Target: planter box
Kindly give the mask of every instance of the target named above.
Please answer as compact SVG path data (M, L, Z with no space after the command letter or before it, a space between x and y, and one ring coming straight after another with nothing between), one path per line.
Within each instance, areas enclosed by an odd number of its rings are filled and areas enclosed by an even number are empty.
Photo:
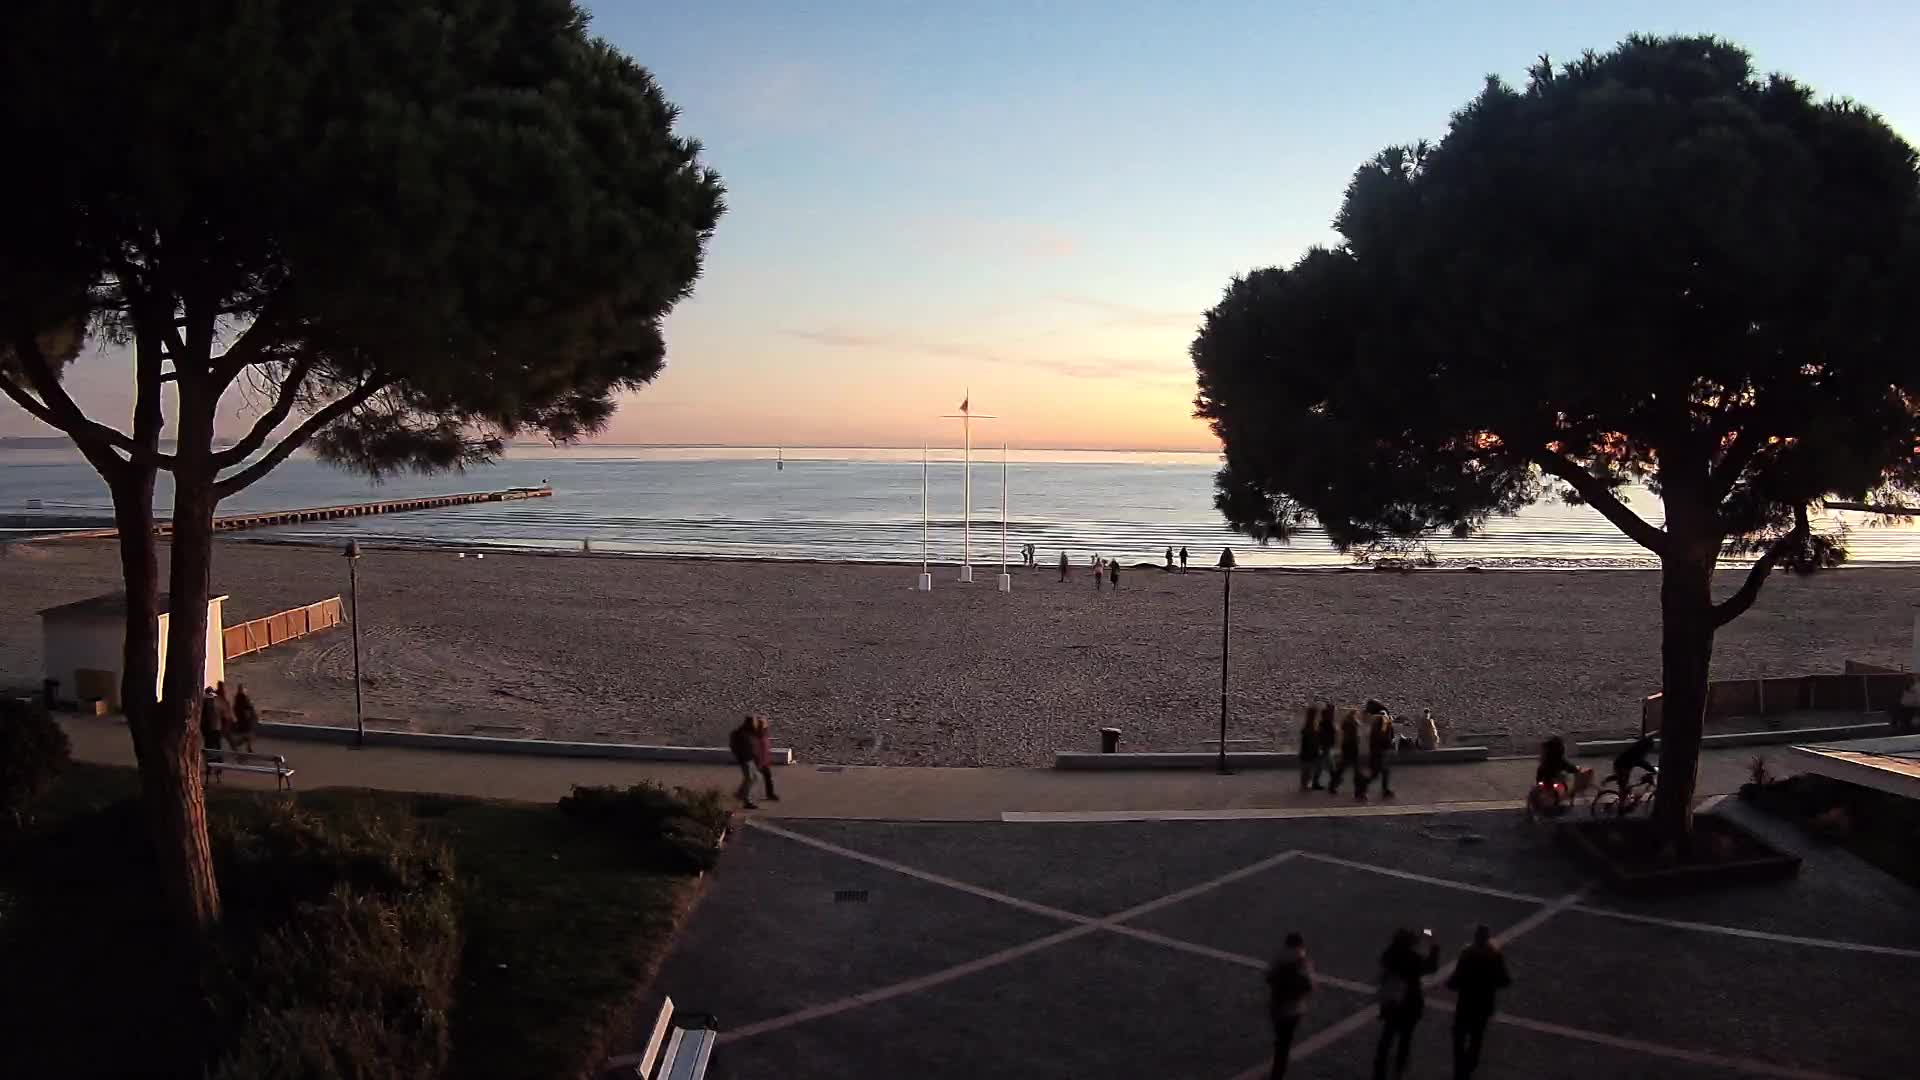
M1614 891L1639 896L1678 894L1780 880L1796 876L1802 862L1798 856L1779 851L1758 836L1726 818L1705 814L1696 816L1694 842L1697 850L1727 849L1724 857L1669 863L1657 860L1651 820L1640 818L1569 821L1556 826L1556 837L1562 846L1594 869Z

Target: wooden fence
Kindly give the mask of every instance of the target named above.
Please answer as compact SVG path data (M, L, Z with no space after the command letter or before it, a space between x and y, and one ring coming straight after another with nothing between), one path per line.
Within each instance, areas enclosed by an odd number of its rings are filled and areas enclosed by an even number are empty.
M223 628L223 648L225 659L230 661L238 657L262 650L276 644L335 626L344 621L341 597L336 596L313 604L286 610L266 617Z
M1882 711L1898 705L1912 680L1911 674L1849 662L1849 673L1843 674L1712 681L1708 688L1706 720L1761 717L1802 711ZM1643 700L1642 731L1658 732L1662 719L1662 694L1656 693Z

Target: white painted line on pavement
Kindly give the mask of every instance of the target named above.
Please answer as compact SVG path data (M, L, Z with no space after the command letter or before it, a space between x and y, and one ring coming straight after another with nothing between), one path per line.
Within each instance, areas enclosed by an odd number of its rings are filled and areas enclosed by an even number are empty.
M1379 817L1515 810L1523 809L1524 803L1516 800L1464 801L1421 804L1373 804L1353 806L1274 808L1075 811L1004 811L999 818L1006 823L1121 823L1167 821L1282 820L1359 817Z
M1675 929L1702 932L1770 942L1835 950L1920 959L1920 949L1905 948L1783 934L1740 927L1676 920L1584 904L1574 904L1572 909L1579 912L1619 920L1659 926Z
M1303 850L1299 853L1302 858L1446 888L1535 904L1549 904L1548 898L1435 877L1378 865Z

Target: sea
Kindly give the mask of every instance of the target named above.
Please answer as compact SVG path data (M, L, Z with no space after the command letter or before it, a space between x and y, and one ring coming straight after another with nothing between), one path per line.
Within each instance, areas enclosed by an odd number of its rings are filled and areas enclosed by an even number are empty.
M638 446L597 444L571 447L513 446L499 463L449 475L392 477L378 483L298 455L220 508L222 513L253 512L526 486L551 486L553 497L289 525L234 534L252 542L439 547L467 551L545 551L680 557L958 564L969 557L980 568L1020 562L1022 545L1034 545L1039 563L1053 566L1063 550L1079 565L1096 556L1159 564L1168 549L1188 549L1195 566L1213 566L1230 546L1240 566L1338 569L1356 564L1311 526L1286 544L1261 545L1227 529L1213 505L1216 453L1058 450L973 451L970 500L962 451L908 449ZM1645 568L1654 562L1592 509L1545 500L1468 538L1435 537L1425 548L1437 565L1497 568ZM0 539L17 539L105 521L111 507L105 487L76 452L0 448ZM1823 527L1846 529L1852 564L1920 563L1920 527L1847 513L1828 513ZM1631 506L1658 525L1658 499L1642 489L1628 492ZM163 474L155 504L164 518L171 499Z

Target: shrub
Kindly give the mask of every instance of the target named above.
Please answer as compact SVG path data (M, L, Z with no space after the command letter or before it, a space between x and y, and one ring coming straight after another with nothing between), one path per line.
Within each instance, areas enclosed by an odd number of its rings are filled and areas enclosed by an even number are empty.
M216 832L231 939L219 952L213 980L224 1032L222 1057L211 1075L222 1080L269 1076L294 1080L331 1077L432 1078L444 1071L449 1051L449 1015L462 951L450 855L408 820L363 813L337 820L323 819L276 800L243 811Z
M0 826L22 827L29 819L33 805L46 793L71 761L70 742L64 730L45 712L13 699L0 700Z
M623 789L609 786L574 786L570 795L559 800L559 810L570 817L610 832L631 846L635 859L644 867L682 873L698 872L713 868L730 818L718 792L665 787L652 783L639 783Z

